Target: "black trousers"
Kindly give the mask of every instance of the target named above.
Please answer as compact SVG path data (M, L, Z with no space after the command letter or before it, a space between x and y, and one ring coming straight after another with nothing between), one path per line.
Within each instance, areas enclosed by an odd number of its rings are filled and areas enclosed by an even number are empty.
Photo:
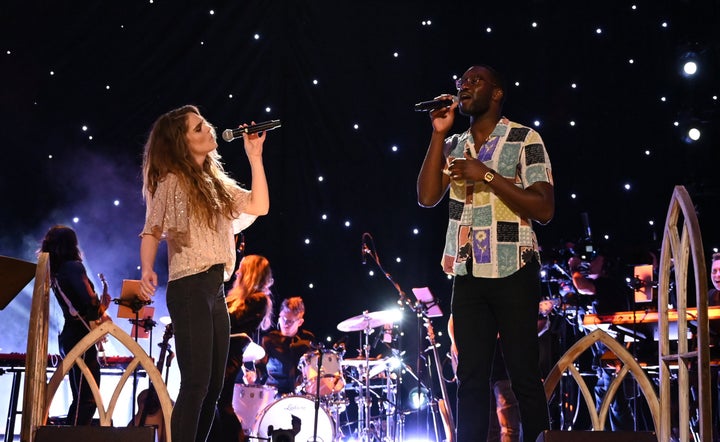
M66 425L91 425L93 417L97 408L90 387L81 370L77 365L73 365L69 373L69 381L73 399L67 414ZM85 325L79 320L66 318L64 326L59 338L60 351L63 358L74 348L77 343L89 333ZM83 359L99 387L100 384L100 368L96 346L91 346L84 355Z
M455 339L458 350L458 413L457 432L459 441L485 441L487 437L490 413L495 411L490 402L491 392L490 378L498 332L502 342L506 368L519 404L524 441L534 441L542 431L549 428L549 415L539 368L539 346L537 332L537 320L540 291L539 263L532 262L506 278L476 278L471 275L455 277L452 304Z
M225 301L223 281L223 267L217 264L207 271L169 282L166 296L168 309L173 325L177 360L181 378L179 391L173 411L171 425L173 442L205 442L211 427L216 406L223 384L223 378L228 351L230 330L229 317Z

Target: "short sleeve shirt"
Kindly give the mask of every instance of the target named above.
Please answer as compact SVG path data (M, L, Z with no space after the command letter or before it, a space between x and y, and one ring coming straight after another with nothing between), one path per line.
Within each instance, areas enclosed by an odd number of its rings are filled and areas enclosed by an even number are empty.
M530 219L523 218L511 210L484 181L452 180L450 185L449 218L444 251L441 263L445 272L452 275L468 275L468 261L472 258L472 275L477 277L498 278L510 275L535 258L539 258L538 244ZM476 145L469 130L461 134L455 134L445 140L445 156L449 159L463 157L466 151L502 176L511 180L519 187L524 189L537 182L553 183L550 161L543 142L538 132L530 128L511 121L503 117L485 142L481 146Z
M225 280L228 281L234 269L236 256L233 233L232 220L221 215L217 217L216 225L211 228L200 219L189 203L189 197L175 174L170 173L159 182L154 195L147 197L145 224L141 235L160 233L162 238L166 239L168 244L169 280L174 280L204 271L216 264L224 264ZM236 214L240 213L249 200L250 191L234 186L229 189L233 197Z

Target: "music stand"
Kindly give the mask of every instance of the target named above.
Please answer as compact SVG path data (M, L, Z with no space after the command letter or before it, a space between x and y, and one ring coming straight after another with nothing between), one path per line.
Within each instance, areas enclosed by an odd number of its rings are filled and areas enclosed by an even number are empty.
M144 301L139 298L140 288L140 280L132 280L124 279L122 285L120 298L116 298L114 301L118 306L117 318L127 318L133 325L131 337L132 335L136 342L141 338L149 338L149 354L152 358L152 335L150 332L156 323L153 319L154 311L154 307L147 307L152 301ZM135 416L135 398L137 390L137 367L133 374L133 389L132 416Z
M639 265L634 267L633 271L633 275L638 284L634 289L634 302L637 303L652 302L653 300L654 285L653 280L653 264L648 264L646 265Z
M413 288L412 291L416 298L423 304L424 308L424 312L427 317L442 317L443 314L436 300L430 291L428 287L423 287L421 288Z

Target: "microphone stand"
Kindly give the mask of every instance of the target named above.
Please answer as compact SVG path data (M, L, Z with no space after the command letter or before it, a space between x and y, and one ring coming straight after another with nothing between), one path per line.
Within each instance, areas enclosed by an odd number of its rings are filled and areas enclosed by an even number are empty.
M322 343L320 343L317 350L318 358L316 380L315 405L314 403L314 420L313 437L312 441L316 442L317 440L318 419L320 403L320 388L322 373L322 361L324 356Z
M397 302L402 308L407 307L416 314L417 323L418 341L418 352L416 361L417 379L417 389L419 395L422 391L422 383L419 376L421 364L422 346L422 326L421 319L422 303L413 303L407 296L400 286L382 266L374 244L374 240L371 234L366 232L362 236L362 262L365 263L366 255L372 257L378 268L397 291L399 298ZM397 398L397 405L394 411L397 414L401 413L401 401L400 394ZM398 375L398 383L402 384L402 377ZM369 241L372 247L367 247L366 239ZM369 347L367 350L367 356L369 356ZM400 385L397 390L400 391ZM367 334L366 336L366 344L367 342ZM419 416L418 418L418 426L419 424Z

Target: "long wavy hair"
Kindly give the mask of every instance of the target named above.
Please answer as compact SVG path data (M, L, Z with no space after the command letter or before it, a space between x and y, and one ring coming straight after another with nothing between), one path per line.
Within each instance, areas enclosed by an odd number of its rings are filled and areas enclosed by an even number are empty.
M187 115L193 113L202 117L197 107L193 105L185 105L161 115L153 125L144 149L143 164L143 195L146 199L153 196L159 183L170 173L177 175L182 187L189 196L189 207L197 211L197 217L211 229L216 225L218 213L230 219L240 215L233 210L232 197L229 189L238 183L227 175L220 160L222 156L215 150L208 154L202 166L198 166L191 156L186 134L188 130Z
M46 251L49 255L51 273L56 273L64 262L71 261L82 261L81 254L76 233L72 228L62 225L55 225L48 230L42 242L38 253Z
M260 329L267 330L272 326L272 317L273 305L270 288L274 282L269 262L265 257L258 255L247 255L241 261L238 269L236 273L237 277L232 288L229 292L226 300L230 314L239 315L246 311L251 303L266 302L263 318L260 325Z

